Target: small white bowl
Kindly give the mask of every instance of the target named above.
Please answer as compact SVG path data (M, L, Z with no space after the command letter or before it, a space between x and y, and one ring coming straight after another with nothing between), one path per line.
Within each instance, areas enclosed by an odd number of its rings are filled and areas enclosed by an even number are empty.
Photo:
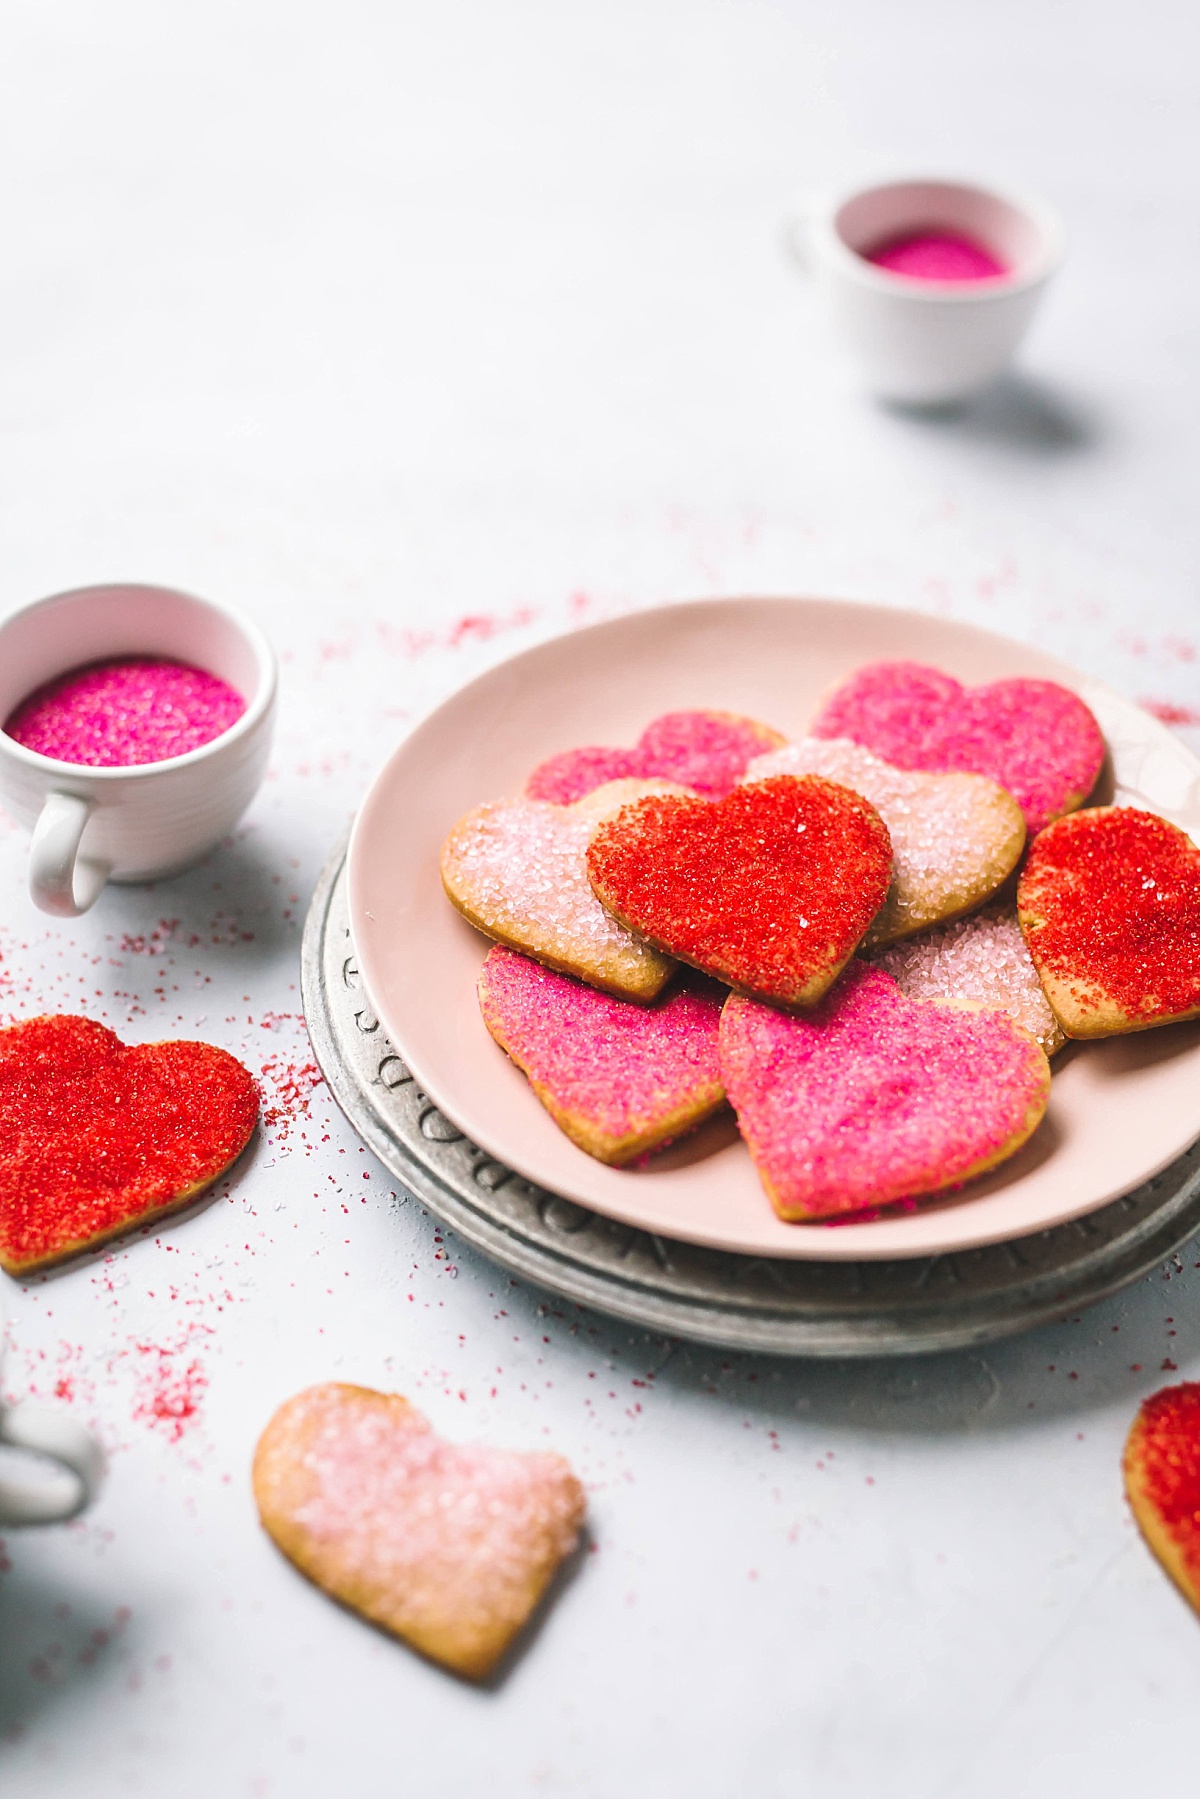
M196 665L228 682L246 699L246 710L226 732L185 755L145 764L120 767L88 767L60 761L24 747L0 728L0 799L12 815L33 829L29 869L30 893L41 910L73 917L92 906L107 881L133 883L173 874L201 859L232 828L254 795L265 771L274 719L277 678L274 654L259 627L229 608L168 588L131 583L78 589L32 603L0 623L0 722L34 689L74 668L97 661L130 656L160 656Z
M944 405L968 399L992 382L1010 361L1063 254L1064 234L1056 214L1040 200L1010 197L981 187L939 180L913 179L854 189L841 195L809 200L793 238L800 260L812 269L828 301L836 329L863 372L869 389L882 399L919 406ZM990 248L1008 267L994 278L955 282L917 279L871 263L869 254L891 239L932 230L961 234Z

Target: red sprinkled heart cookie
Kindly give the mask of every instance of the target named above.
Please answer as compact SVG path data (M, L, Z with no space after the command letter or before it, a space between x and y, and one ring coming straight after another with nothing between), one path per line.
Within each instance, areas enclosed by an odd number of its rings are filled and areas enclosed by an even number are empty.
M1030 834L1081 805L1093 788L1103 761L1105 744L1095 719L1079 696L1053 682L1018 678L969 689L937 668L910 662L881 662L858 669L827 701L809 729L814 737L854 739L897 768L930 772L964 771L988 776L1007 789L1022 807Z
M821 997L860 942L888 893L893 858L887 829L872 806L860 796L821 778L779 776L735 790L717 802L657 795L627 807L599 828L588 851L587 870L595 893L618 920L656 946L735 986L787 1005L811 1005Z
M1030 954L1050 1004L1068 1037L1089 1038L1143 1029L1200 1015L1200 851L1182 831L1159 816L1135 808L1107 807L1084 810L1051 825L1035 839L1018 886L1018 912Z
M1144 1401L1127 1439L1124 1458L1125 1485L1131 1508L1148 1545L1194 1609L1200 1612L1200 1382L1185 1382L1159 1391Z
M258 1114L258 1090L248 1071L224 1050L201 1042L173 1041L126 1047L111 1030L82 1016L39 1016L0 1031L0 1265L13 1274L47 1266L187 1203L222 1174L247 1145Z
M563 1131L587 1153L611 1165L622 1165L684 1134L723 1104L718 1052L719 1023L725 990L691 973L651 1007L623 1000L551 970L500 945L492 947L479 977L480 1010L491 1035L528 1077L536 1095Z
M785 742L780 734L752 719L724 712L700 710L665 714L653 721L632 749L586 747L563 752L538 765L525 786L528 797L563 804L570 804L604 783L625 777L659 777L676 782L708 798L718 798L730 791L752 758Z
M309 1578L338 1600L400 1637L424 1655L469 1678L486 1678L528 1620L561 1562L576 1545L584 1513L584 1492L565 1460L557 1455L454 1445L441 1440L403 1397L338 1382L310 1388L287 1401L273 1417L258 1444L253 1467L254 1492L263 1525L284 1554Z
M819 1006L807 1015L791 1015L732 994L721 1016L721 1065L727 1093L760 1178L779 1216L791 1220L833 1217L944 1189L984 1172L1010 1155L1033 1133L1045 1110L1050 1084L1049 1062L1034 1039L1005 1014L906 998L889 975L858 963Z

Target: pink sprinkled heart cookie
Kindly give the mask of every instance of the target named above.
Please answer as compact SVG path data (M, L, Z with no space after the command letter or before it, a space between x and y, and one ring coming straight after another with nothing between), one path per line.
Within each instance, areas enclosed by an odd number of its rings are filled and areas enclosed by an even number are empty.
M748 783L782 774L822 776L860 793L876 808L889 830L893 852L892 882L887 898L865 937L868 945L890 943L977 908L1007 877L1017 863L1025 842L1025 823L1019 806L1005 789L986 777L968 773L935 774L896 769L850 739L809 738L755 758L742 780Z
M624 777L658 777L674 781L707 798L718 798L730 791L753 757L785 742L781 735L757 721L726 712L697 710L664 714L649 725L632 749L586 747L563 752L541 763L530 776L525 790L529 797L567 805L604 783Z
M734 986L789 1005L812 1005L826 991L863 937L887 895L893 858L887 830L875 809L858 794L816 777L781 776L736 789L719 801L656 795L627 807L599 827L586 856L592 888L616 919L659 948Z
M721 1022L721 1064L726 1090L765 1190L780 1217L790 1220L829 1218L943 1190L978 1175L1011 1155L1034 1131L1046 1108L1050 1069L1041 1047L1005 1014L907 999L883 971L858 963L813 1012L793 1016L735 994L726 1002Z
M1021 806L1031 835L1051 820L1080 806L1094 787L1106 750L1097 722L1082 700L1056 683L1019 677L969 689L938 669L911 662L880 662L860 668L828 699L809 729L813 737L853 739L898 768L931 772L963 771L986 775L1007 789Z
M618 1166L661 1146L693 1128L724 1102L717 1047L724 990L691 972L654 1006L638 1005L601 992L496 944L486 959L478 981L481 1012L491 1035L528 1077L536 1095L562 1130L590 1156Z
M548 965L623 997L646 1001L655 998L673 971L673 962L626 929L600 905L589 884L584 855L599 821L631 801L650 794L676 794L683 791L668 783L626 780L607 784L569 808L527 799L497 801L474 809L458 822L442 847L442 882L451 901L472 924L494 938Z
M558 1566L576 1545L584 1511L584 1493L565 1460L554 1454L517 1452L445 1443L402 1396L341 1383L326 1383L301 1392L278 1409L259 1441L253 1464L254 1493L263 1525L281 1550L313 1583L435 1661L468 1678L486 1678L534 1611Z
M1048 1056L1054 1056L1066 1040L1041 987L1013 907L1000 904L873 953L871 960L895 980L907 998L921 1000L964 1000L985 1009L1004 1011L1037 1040Z
M1088 1038L1139 1030L1200 1016L1200 851L1181 830L1157 815L1132 807L1090 808L1057 821L1040 834L1032 846L1018 886L1018 913L1030 954L1051 1007L1068 1037Z

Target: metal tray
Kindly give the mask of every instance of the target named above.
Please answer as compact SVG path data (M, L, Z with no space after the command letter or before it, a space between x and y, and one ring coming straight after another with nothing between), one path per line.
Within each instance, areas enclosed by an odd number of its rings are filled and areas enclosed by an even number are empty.
M1200 1228L1200 1142L1154 1180L1085 1218L1024 1238L965 1253L881 1262L823 1264L737 1255L665 1239L607 1219L522 1178L473 1145L423 1093L384 1036L358 975L345 901L344 844L329 858L309 907L302 948L302 1000L313 1047L332 1094L354 1128L409 1193L490 1259L552 1292L648 1329L741 1350L820 1357L859 1357L941 1351L984 1343L1075 1311L1141 1278Z

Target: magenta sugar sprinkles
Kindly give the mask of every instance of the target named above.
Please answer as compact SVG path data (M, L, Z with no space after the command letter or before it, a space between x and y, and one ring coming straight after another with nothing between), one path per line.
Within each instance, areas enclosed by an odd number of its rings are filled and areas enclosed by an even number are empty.
M24 698L4 724L5 733L28 749L63 762L90 767L126 767L168 760L202 747L230 728L246 710L246 700L227 682L195 666L160 658L138 657L94 663L68 671Z

